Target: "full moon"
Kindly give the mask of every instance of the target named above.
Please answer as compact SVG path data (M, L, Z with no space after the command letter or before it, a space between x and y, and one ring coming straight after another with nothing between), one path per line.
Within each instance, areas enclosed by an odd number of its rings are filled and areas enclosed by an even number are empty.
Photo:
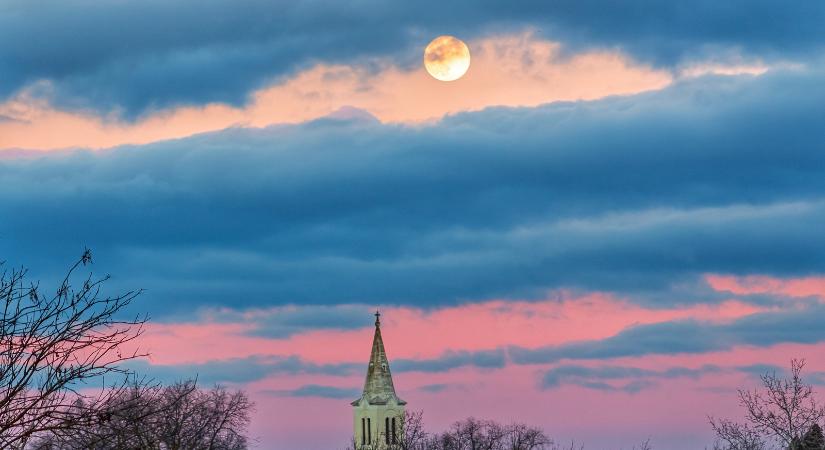
M470 65L471 59L469 49L465 43L457 38L452 36L445 35L437 37L428 44L424 52L424 64L428 73L436 79L443 81L453 81L462 77L467 71Z

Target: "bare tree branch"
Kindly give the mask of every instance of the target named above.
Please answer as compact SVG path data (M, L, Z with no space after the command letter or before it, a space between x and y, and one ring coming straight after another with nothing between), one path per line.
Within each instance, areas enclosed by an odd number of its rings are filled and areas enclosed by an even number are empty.
M753 390L738 390L740 404L744 410L746 423L742 424L726 420L709 418L710 423L720 441L717 446L729 450L767 450L769 442L775 442L782 448L794 447L810 429L825 417L825 409L816 400L812 386L804 382L801 375L805 365L805 360L792 359L790 377L780 377L774 371L760 376L761 386Z
M146 316L123 320L120 315L141 291L131 291L113 297L101 295L101 288L110 276L94 279L91 274L81 277L78 272L92 261L91 251L85 250L79 260L70 268L52 296L45 295L37 282L26 282L27 271L23 269L4 270L0 275L0 393L0 448L24 448L33 437L44 432L66 431L96 420L95 411L113 395L119 392L130 372L122 367L121 363L145 355L136 350L123 354L125 346L142 334ZM121 381L107 388L104 383L105 376L111 374ZM91 382L101 382L99 389L92 389Z

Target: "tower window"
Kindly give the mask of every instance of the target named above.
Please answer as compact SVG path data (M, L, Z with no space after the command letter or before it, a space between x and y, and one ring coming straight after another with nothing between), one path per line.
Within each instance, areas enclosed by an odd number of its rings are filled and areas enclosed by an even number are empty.
M385 441L388 445L390 442L390 418L388 417L386 418L385 419Z
M365 445L366 443L366 422L365 418L362 418L362 424L361 445Z
M392 419L392 443L395 444L397 443L396 430L396 419L394 416Z
M371 418L367 418L367 435L368 441L371 445L372 444L371 433Z

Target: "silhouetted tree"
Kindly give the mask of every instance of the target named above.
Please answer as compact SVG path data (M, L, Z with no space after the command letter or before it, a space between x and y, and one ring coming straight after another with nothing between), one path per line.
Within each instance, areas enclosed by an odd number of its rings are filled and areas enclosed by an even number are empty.
M246 429L249 423L249 414L253 405L242 391L231 392L220 386L207 390L198 389L195 380L188 380L165 387L136 384L116 397L112 397L98 413L103 419L75 429L72 433L56 432L42 438L36 448L40 450L77 450L86 449L109 450L133 449L154 450L242 450L248 447Z
M146 385L140 382L134 382L126 389L111 397L103 404L98 406L98 420L83 424L68 430L57 429L40 435L34 449L41 450L106 449L110 448L127 449L148 449L157 448L159 443L155 435L147 425L149 421L157 420L166 408L161 404L163 390L158 384ZM86 408L79 399L75 407Z
M539 428L517 423L508 426L506 430L505 445L506 450L535 450L544 449L553 444L551 439Z
M825 449L825 437L821 428L818 424L814 423L811 427L805 434L801 443L800 450L821 450Z
M26 269L5 270L0 275L0 448L23 448L37 435L44 432L64 432L99 421L99 407L121 392L122 384L105 387L102 381L104 376L117 374L116 379L124 380L129 373L120 363L141 356L137 351L127 352L124 346L139 336L146 318L123 319L119 317L140 291L131 291L115 296L101 296L101 289L108 276L98 279L77 274L78 270L92 262L92 255L87 249L51 294L40 288L39 283L26 281ZM90 389L93 380L101 383L100 389Z
M825 417L825 410L815 399L812 386L803 382L801 374L805 364L803 360L793 359L791 363L790 377L784 378L780 377L774 372L763 374L760 378L763 386L753 390L739 390L740 403L745 410L745 424L725 420L709 419L719 441L717 448L729 450L759 450L767 448L767 441L775 441L785 448L796 450L796 446L800 445L803 434Z
M761 435L746 424L742 424L724 419L718 419L710 418L710 422L717 436L717 441L714 445L713 450L767 450L767 445Z
M423 421L423 412L419 411L412 412L406 411L399 428L399 438L395 447L398 450L426 450L429 436L424 428Z
M576 445L575 441L571 441L570 445L569 446L565 444L565 445L554 444L550 449L551 450L584 450L584 446L582 444Z
M651 443L649 438L640 443L638 447L636 446L633 447L633 450L653 450L653 447Z
M247 448L248 442L245 432L250 420L249 415L253 405L243 391L229 391L223 387L217 386L209 390L197 390L194 381L188 381L166 388L163 397L164 404L171 405L171 412L161 416L160 439L170 450L185 449L233 450L241 450Z
M504 427L499 424L492 421L478 419L471 417L455 423L450 430L444 433L449 438L441 440L450 444L450 446L444 450L490 450L501 448L505 435Z

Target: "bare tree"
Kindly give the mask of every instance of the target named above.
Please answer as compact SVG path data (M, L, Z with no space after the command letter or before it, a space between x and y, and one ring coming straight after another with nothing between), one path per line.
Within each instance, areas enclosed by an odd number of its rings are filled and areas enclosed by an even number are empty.
M430 438L427 449L438 450L539 450L550 449L553 444L552 440L541 429L521 424L502 425L496 422L488 420L480 420L472 417L455 423L448 431Z
M241 450L247 448L248 442L245 433L250 420L250 412L253 406L244 391L231 392L219 385L207 391L195 389L195 382L190 380L173 385L167 389L164 396L166 404L171 405L170 411L162 415L159 429L160 439L169 450L192 449L229 450Z
M406 410L404 416L401 420L399 438L396 446L397 450L427 450L428 433L425 431L423 423L423 411L418 411L412 412Z
M137 383L116 397L112 397L98 414L104 418L84 427L78 427L70 433L53 433L38 442L37 449L81 450L86 449L109 450L133 449L156 450L242 450L248 447L246 433L252 404L242 391L229 392L225 388L217 386L209 390L198 389L195 380L188 380L165 387Z
M122 384L106 388L102 380L108 374L129 374L119 363L142 356L138 351L126 352L124 346L140 335L146 318L121 319L119 315L141 291L131 291L113 297L100 295L102 286L109 276L94 280L91 274L84 277L77 275L78 269L92 262L91 254L87 249L68 272L53 294L47 295L36 282L28 282L26 269L4 270L0 275L0 391L0 448L23 448L38 433L68 430L97 421L99 406L118 393ZM99 389L90 390L90 383L101 382Z
M57 429L45 434L41 434L34 448L40 450L59 449L64 450L97 449L115 448L122 449L133 448L152 449L159 448L159 441L147 423L160 416L167 408L161 403L163 391L159 385L135 381L127 388L108 398L104 404L98 406L98 420L76 426L69 430ZM77 407L86 408L79 399Z
M816 400L812 386L802 380L801 373L805 364L804 360L792 359L791 364L791 371L788 378L780 377L774 371L760 376L762 386L753 390L738 390L739 400L745 412L745 424L709 418L711 424L724 449L735 450L760 450L768 448L768 442L772 441L784 448L793 447L814 424L821 422L825 414L825 410Z
M459 422L456 422L448 433L453 437L452 441L454 446L454 450L493 450L501 447L505 436L504 427L492 421L482 420L471 417Z
M717 442L714 446L714 450L767 450L767 445L761 434L746 424L737 423L726 419L716 419L711 417L709 420L712 427L717 436Z
M577 446L575 443L575 441L571 441L570 445L569 446L565 445L564 446L556 444L555 444L549 449L552 450L584 450L584 446L581 444Z
M506 436L506 450L538 450L547 448L554 443L540 428L527 426L528 425L515 423L507 427Z

